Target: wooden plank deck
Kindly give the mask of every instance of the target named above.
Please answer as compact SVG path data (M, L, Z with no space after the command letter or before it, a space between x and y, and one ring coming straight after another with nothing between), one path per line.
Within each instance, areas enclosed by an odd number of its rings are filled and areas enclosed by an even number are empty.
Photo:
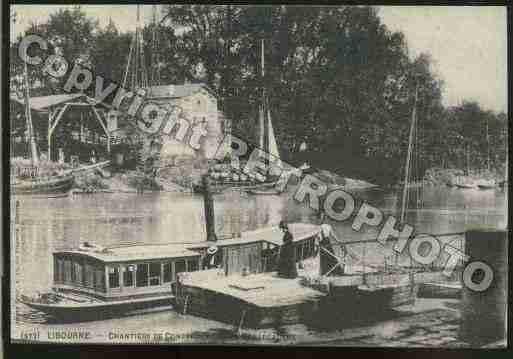
M275 272L267 273L254 274L243 277L235 275L231 276L224 276L219 274L218 270L203 271L181 274L181 285L188 287L193 287L231 297L241 300L247 303L258 307L265 308L296 305L318 299L326 295L322 292L300 285L300 278L292 279L287 279L278 277Z

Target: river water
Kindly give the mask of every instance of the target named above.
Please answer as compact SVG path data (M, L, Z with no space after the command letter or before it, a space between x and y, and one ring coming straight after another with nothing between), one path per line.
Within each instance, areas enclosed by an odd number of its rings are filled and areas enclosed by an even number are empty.
M167 193L115 194L75 195L71 197L49 199L20 196L12 200L19 200L18 229L15 251L16 294L34 295L38 292L45 292L51 287L53 274L52 251L64 248L77 247L83 240L106 246L129 243L199 242L205 239L203 200L201 196L188 194ZM461 232L471 228L505 228L507 219L505 194L504 190L461 189L442 187L424 187L421 194L423 209L415 209L415 204L410 204L406 222L414 226L417 233L444 233ZM232 192L214 196L217 234L225 235L276 224L280 221L319 223L319 215L304 203L298 203L293 197L296 188L291 187L288 192L281 195L256 196ZM158 330L178 334L183 333L191 338L196 334L203 338L190 340L215 342L230 338L232 327L220 323L167 311L139 316L77 324L72 327L102 333L103 337L96 337L94 341L109 341L109 333L117 331L145 332ZM28 330L35 327L47 330L63 328L61 324L53 324L43 315L17 302L15 317L16 328ZM394 192L377 189L353 192L354 196L380 209L386 214L396 214L397 197ZM364 226L359 233L351 229L352 219L343 222L331 222L340 240L347 241L375 238L378 230ZM360 256L367 256L369 262L386 260L391 252L390 248L370 244L353 250ZM316 333L303 330L301 334L305 341Z

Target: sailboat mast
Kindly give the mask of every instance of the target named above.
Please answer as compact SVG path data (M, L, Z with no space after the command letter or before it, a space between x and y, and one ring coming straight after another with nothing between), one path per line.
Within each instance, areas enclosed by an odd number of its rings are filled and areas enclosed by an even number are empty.
M30 143L31 157L32 164L33 166L37 165L39 161L38 157L37 148L34 136L34 132L31 115L30 98L29 90L28 71L27 63L25 61L24 68L24 72L25 92L24 90L25 98L25 105L26 125L29 139Z
M265 116L264 101L265 97L264 82L265 71L264 68L265 64L264 63L264 41L265 40L261 39L261 78L261 87L262 85L261 99L259 107L259 145L261 150L266 151L265 144Z
M410 127L408 147L405 169L404 186L402 196L402 203L401 208L400 219L401 223L404 223L406 210L407 200L408 182L410 175L410 165L412 152L413 142L413 137L416 119L416 108L418 96L418 82L415 91L415 99L414 106L412 112L412 118Z
M486 123L486 131L487 149L487 168L488 174L490 171L490 151L489 134L489 125L488 118L487 116Z
M470 174L470 163L469 148L469 144L467 141L466 149L466 153L467 175L468 177Z

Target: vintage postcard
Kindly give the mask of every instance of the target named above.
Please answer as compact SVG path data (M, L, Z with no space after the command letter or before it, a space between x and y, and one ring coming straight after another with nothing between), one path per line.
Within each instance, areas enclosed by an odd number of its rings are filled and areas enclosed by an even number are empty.
M507 7L413 6L170 5L16 4L9 5L10 36L4 38L9 64L6 142L10 167L10 248L10 336L12 343L105 344L204 344L467 348L507 346L508 260L508 178Z

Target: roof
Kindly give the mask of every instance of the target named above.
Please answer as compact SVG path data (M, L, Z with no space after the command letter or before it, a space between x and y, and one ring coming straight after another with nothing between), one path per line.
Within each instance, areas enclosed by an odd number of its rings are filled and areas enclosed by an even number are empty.
M220 247L244 244L248 244L262 241L277 245L281 245L282 243L283 232L277 226L273 226L251 231L243 232L240 238L235 238L223 240L219 240L216 242L202 242L195 244L188 245L188 249L199 249L214 245ZM320 226L312 224L300 223L289 224L289 229L293 237L294 242L300 241L318 234L320 229Z
M52 106L58 105L62 103L68 102L75 99L86 95L82 93L75 93L73 94L62 94L45 96L33 97L30 98L30 107L34 110L44 110ZM15 96L11 96L11 100L19 103L24 106L24 99L21 99Z
M190 96L198 92L203 89L213 95L212 91L205 84L201 83L195 84L173 85L168 85L150 86L149 89L148 97L153 99L160 98L180 98Z
M283 232L276 226L251 231L243 232L241 238L236 238L221 240L214 242L202 242L185 244L181 243L131 245L127 246L111 247L104 251L65 250L56 252L53 254L75 254L88 256L99 260L103 262L126 262L140 260L160 259L199 256L199 253L192 250L203 249L213 245L221 247L262 242L266 242L278 245L282 244ZM311 224L299 223L289 224L289 229L293 236L294 243L317 235L321 226Z
M59 251L53 254L59 254L84 255L107 263L118 262L126 262L144 260L163 259L185 257L196 257L200 254L187 249L184 244L154 244L150 245L135 245L115 247L108 248L104 251L67 250Z

